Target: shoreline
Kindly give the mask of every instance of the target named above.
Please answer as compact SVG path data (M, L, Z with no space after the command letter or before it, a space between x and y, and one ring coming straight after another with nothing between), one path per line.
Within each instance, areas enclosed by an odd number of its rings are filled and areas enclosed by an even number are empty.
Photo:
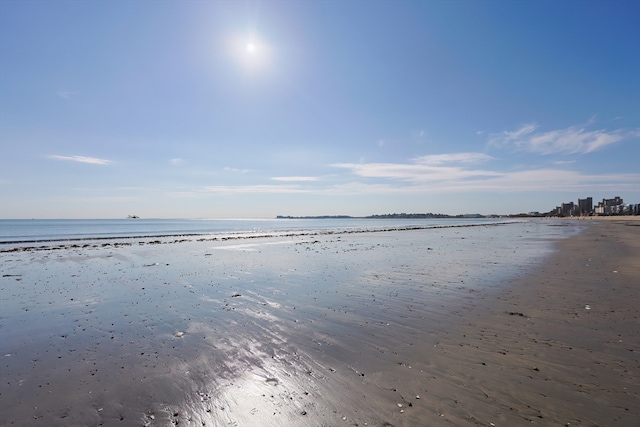
M283 237L363 233L426 230L437 228L468 227L491 225L505 225L520 222L530 221L549 220L561 221L565 220L576 221L605 221L626 222L640 221L640 216L616 216L562 217L508 217L500 218L484 217L477 220L491 220L491 222L447 225L418 225L364 228L328 229L295 229L265 232L259 231L178 232L164 233L122 235L73 237L57 237L28 239L0 240L0 253L24 251L50 250L83 247L81 248L97 248L107 246L112 242L116 246L128 246L132 244L153 244L166 243L170 244L196 241L210 241L240 239ZM454 220L461 219L454 217L446 218L433 218L439 221ZM349 217L349 219L371 219L371 217ZM108 245L102 244L97 243L106 241Z
M253 240L191 242L184 245L150 245L91 250L69 247L56 252L38 251L2 253L1 349L0 425L170 425L257 425L266 426L367 425L404 426L491 425L635 425L639 412L640 321L636 309L640 271L640 222L550 222L537 221L506 227L478 227L311 236L293 236ZM581 233L554 243L554 251L539 258L539 240L575 230Z
M99 245L95 242L112 241L115 246L130 246L135 243L140 245L149 244L172 244L199 241L206 241L210 242L243 239L319 236L350 234L391 232L400 231L412 231L438 229L476 227L507 225L523 221L512 220L510 221L496 221L488 223L444 225L415 225L374 228L330 229L273 231L274 232L252 232L248 231L238 232L194 233L188 233L117 236L107 236L72 238L64 238L0 241L0 248L4 245L10 246L17 245L8 249L1 249L0 253L23 251L32 251L77 248L98 248L110 246L112 243L104 243ZM48 243L48 245L32 246L25 245ZM165 240L169 238L180 238L172 240ZM82 247L78 244L85 241ZM131 240L138 240L132 244Z
M631 222L640 221L640 215L609 215L607 216L603 215L601 216L582 216L570 217L556 218L559 219L576 220L599 221L608 222L612 221L617 222Z

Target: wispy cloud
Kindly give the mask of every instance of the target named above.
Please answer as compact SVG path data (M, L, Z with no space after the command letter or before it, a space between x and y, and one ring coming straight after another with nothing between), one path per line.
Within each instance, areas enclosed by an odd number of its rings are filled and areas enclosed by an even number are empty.
M314 182L320 180L316 177L308 176L284 176L282 177L272 177L271 179L276 181L287 182Z
M552 192L581 191L591 192L596 191L633 191L637 189L638 176L633 174L587 174L575 171L556 169L535 169L531 170L510 172L495 172L490 176L484 176L472 171L458 176L431 182L407 182L389 181L382 183L359 179L326 186L303 187L295 185L264 185L260 184L246 185L210 186L195 190L178 191L171 194L182 196L211 193L226 195L251 194L301 194L332 196L355 196L370 195L379 196L398 195L459 194L472 192L507 193L538 191Z
M502 170L490 165L495 158L484 153L465 152L421 156L409 159L405 162L385 163L366 162L356 163L340 163L329 165L342 171L325 180L309 176L292 176L272 177L269 181L277 181L283 184L269 184L261 180L248 184L209 186L175 192L171 195L185 196L211 194L231 195L246 194L265 195L294 194L316 196L349 196L356 195L391 196L400 195L417 196L431 194L461 194L473 192L504 193L547 191L636 191L639 176L631 173L610 173L606 174L588 173L562 168L565 163L552 167L545 168L533 167Z
M470 153L457 153L421 156L413 159L408 163L341 163L330 165L334 167L347 169L357 176L368 178L382 178L418 182L429 181L433 182L451 179L458 179L485 176L495 176L498 172L462 167L465 165L484 162L493 158L483 153Z
M473 152L463 152L461 153L452 153L433 155L427 155L418 157L415 159L416 163L424 164L437 165L449 163L462 163L466 164L486 162L494 159L493 157L483 153Z
M404 185L392 182L388 183L351 182L318 190L318 193L334 195L403 195L445 194L477 192L515 192L543 191L547 192L558 191L635 191L637 187L638 176L631 174L586 174L578 172L555 169L538 169L525 171L498 173L494 176L478 179L449 179L438 182L426 183L415 183L408 185Z
M238 186L209 186L204 188L203 191L212 193L231 194L239 194L256 193L260 194L289 193L307 193L311 191L308 189L304 189L294 185L240 185Z
M631 130L617 130L609 131L605 129L595 130L588 130L584 127L573 126L562 129L542 132L537 124L527 124L514 131L507 131L497 134L492 134L489 139L489 146L510 147L524 151L546 155L553 154L584 154L593 152L626 139L640 137L640 129Z
M225 167L223 170L226 172L238 173L243 174L250 172L250 170L248 169L244 169L229 167Z
M56 92L57 95L64 99L69 99L78 93L70 91L62 90L61 90Z
M170 158L170 163L175 166L180 166L184 164L185 162L185 160L181 158L172 158L171 160Z
M82 156L72 156L54 155L50 155L49 158L60 160L91 164L104 165L112 163L112 161L98 158Z
M335 167L346 169L360 181L341 184L324 190L330 192L336 191L340 194L423 194L441 192L496 191L512 192L521 191L534 191L599 190L620 191L637 189L638 174L590 174L558 168L536 168L513 171L490 170L479 168L478 164L494 159L482 153L452 153L414 158L406 163L345 163L331 165Z

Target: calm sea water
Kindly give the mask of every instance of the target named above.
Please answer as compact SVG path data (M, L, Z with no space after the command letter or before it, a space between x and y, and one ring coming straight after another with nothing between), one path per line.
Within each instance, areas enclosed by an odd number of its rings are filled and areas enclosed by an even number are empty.
M216 219L212 220L168 219L111 219L63 220L59 219L49 220L0 220L0 244L42 242L69 240L80 240L100 238L121 238L210 234L249 233L273 233L294 231L345 230L371 230L388 228L429 227L481 224L505 221L493 219L366 219L346 218L344 219Z

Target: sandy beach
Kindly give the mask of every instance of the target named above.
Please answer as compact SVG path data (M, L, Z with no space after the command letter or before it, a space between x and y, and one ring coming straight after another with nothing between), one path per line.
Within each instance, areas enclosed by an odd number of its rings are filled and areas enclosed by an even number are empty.
M640 415L640 220L587 221L539 220L520 225L483 226L466 229L410 230L375 233L306 235L217 241L103 243L1 253L0 340L0 425L41 426L167 426L475 426L559 425L564 426L636 426ZM555 228L574 236L556 242L553 237ZM544 230L544 245L537 237Z
M525 421L539 425L594 426L634 426L640 418L640 318L637 309L640 298L640 222L607 219L595 222L580 235L558 243L558 252L532 272L510 280L508 289L495 295L465 315L467 322L448 335L445 343L439 344L440 352L433 353L441 374L429 398L446 406L442 411L450 420L427 425L525 425Z

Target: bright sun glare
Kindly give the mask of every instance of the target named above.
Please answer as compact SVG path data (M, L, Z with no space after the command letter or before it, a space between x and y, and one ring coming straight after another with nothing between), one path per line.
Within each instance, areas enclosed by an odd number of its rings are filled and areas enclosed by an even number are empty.
M247 43L246 50L250 53L251 53L255 52L256 48L256 47L253 43L249 43L248 45Z

